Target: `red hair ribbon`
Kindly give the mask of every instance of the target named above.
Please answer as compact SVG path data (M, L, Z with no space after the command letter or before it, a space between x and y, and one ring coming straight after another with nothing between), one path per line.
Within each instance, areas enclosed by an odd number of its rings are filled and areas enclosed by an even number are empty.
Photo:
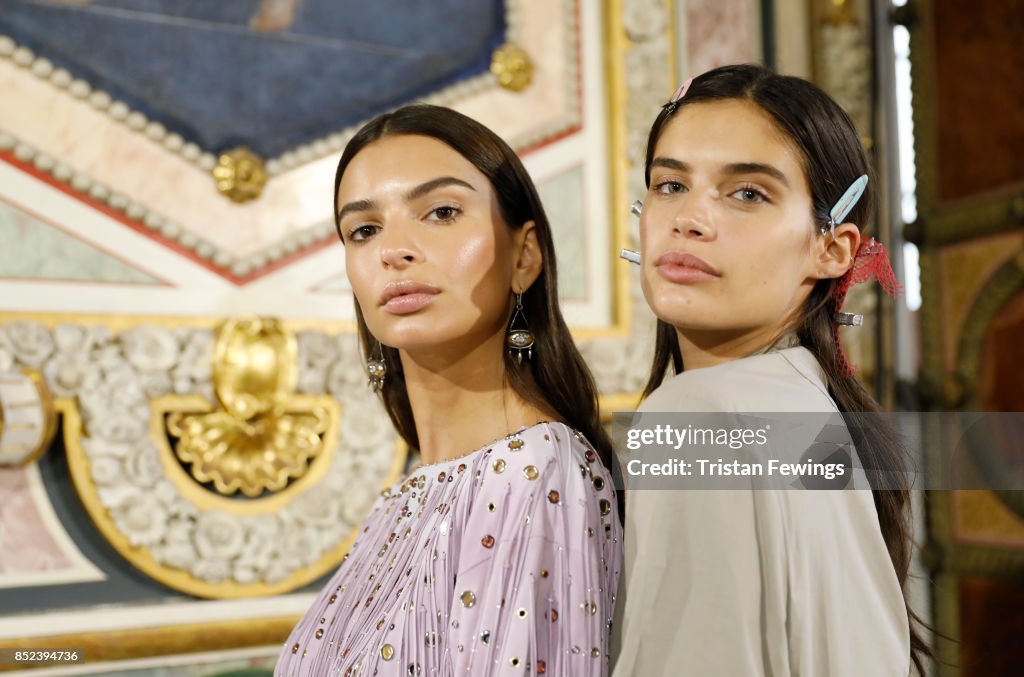
M832 301L834 314L838 315L844 303L850 287L856 284L876 279L886 293L895 298L903 291L891 266L887 250L884 245L873 238L861 242L851 267L840 279L832 293ZM846 356L840 340L840 322L833 325L841 372L844 378L852 377L855 373L855 369Z

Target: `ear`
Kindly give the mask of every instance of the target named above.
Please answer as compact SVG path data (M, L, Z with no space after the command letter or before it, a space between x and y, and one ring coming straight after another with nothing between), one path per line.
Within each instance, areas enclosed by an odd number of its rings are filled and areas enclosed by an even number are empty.
M834 228L834 236L826 234L818 239L815 249L814 278L819 279L839 278L848 271L852 265L861 241L861 235L858 226L852 223L844 223Z
M543 258L538 241L535 222L531 220L527 222L513 234L513 250L512 291L516 293L523 292L529 288L536 280L543 268Z

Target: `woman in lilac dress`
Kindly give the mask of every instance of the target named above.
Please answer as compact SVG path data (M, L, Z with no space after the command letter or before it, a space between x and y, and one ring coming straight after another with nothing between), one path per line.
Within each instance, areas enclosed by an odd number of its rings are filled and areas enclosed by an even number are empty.
M611 480L611 445L600 424L594 383L571 338L558 306L552 233L533 184L513 151L487 128L452 110L430 106L410 106L372 120L354 136L342 155L336 175L335 208L369 373L399 433L423 462L378 498L344 562L283 646L276 675L606 675L608 670L607 646L622 553L620 518Z

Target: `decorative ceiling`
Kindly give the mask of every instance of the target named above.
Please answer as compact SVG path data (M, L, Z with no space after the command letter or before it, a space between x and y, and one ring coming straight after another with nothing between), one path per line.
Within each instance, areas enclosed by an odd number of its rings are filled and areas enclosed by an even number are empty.
M607 196L601 4L575 0L214 0L0 0L0 88L8 105L0 106L0 200L7 205L10 237L0 261L0 295L7 309L52 312L218 316L251 313L349 322L354 314L344 275L344 256L330 216L336 159L358 127L380 112L417 101L452 107L489 126L520 153L558 218L556 237L589 254L563 267L566 313L580 326L605 326L610 315L608 261L599 248L611 221L589 194ZM61 260L59 271L37 263Z
M502 0L390 0L383 2L347 0L0 0L0 32L83 80L208 152L217 153L241 145L268 159L330 135L377 113L489 70L492 52L503 42L507 25Z

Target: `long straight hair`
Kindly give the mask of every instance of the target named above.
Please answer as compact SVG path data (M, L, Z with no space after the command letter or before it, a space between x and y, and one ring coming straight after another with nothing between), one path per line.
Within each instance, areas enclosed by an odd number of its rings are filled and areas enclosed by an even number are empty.
M804 79L779 75L758 65L733 65L715 69L693 79L682 101L664 107L651 128L646 147L645 178L648 187L655 147L666 125L680 109L693 104L729 100L746 100L760 107L800 153L802 166L810 188L814 224L828 222L830 208L860 175L871 175L870 166L855 126L844 110L822 90ZM838 310L831 295L839 279L823 279L816 283L801 310L796 329L801 344L814 355L825 374L828 391L851 429L864 436L857 441L857 451L869 473L880 530L902 589L906 583L911 559L910 497L905 472L907 453L896 430L876 416L869 425L862 424L861 415L882 410L857 378L843 376L833 317ZM644 398L662 383L670 364L676 374L683 372L684 366L675 329L665 321L658 321L654 359ZM907 604L912 655L917 670L924 675L923 658L933 654L914 625L920 621ZM874 211L874 191L870 187L845 220L865 225Z
M560 310L557 289L557 268L551 228L534 184L514 151L497 135L479 122L448 108L419 103L380 115L363 126L348 143L339 161L335 178L332 212L337 215L336 200L342 178L352 159L369 144L386 137L413 135L431 137L444 143L460 154L488 178L495 192L503 221L514 232L532 220L543 262L541 275L522 295L523 312L534 338L532 359L520 363L503 351L504 371L509 384L524 399L540 409L553 409L567 424L584 434L607 468L612 471L614 462L611 442L599 419L597 390L592 376L574 342ZM412 449L419 450L419 442L398 349L381 345L387 375L381 393L385 408L399 434ZM368 329L357 299L355 309L362 350L366 359L376 355L378 342ZM341 228L335 216L336 228Z

